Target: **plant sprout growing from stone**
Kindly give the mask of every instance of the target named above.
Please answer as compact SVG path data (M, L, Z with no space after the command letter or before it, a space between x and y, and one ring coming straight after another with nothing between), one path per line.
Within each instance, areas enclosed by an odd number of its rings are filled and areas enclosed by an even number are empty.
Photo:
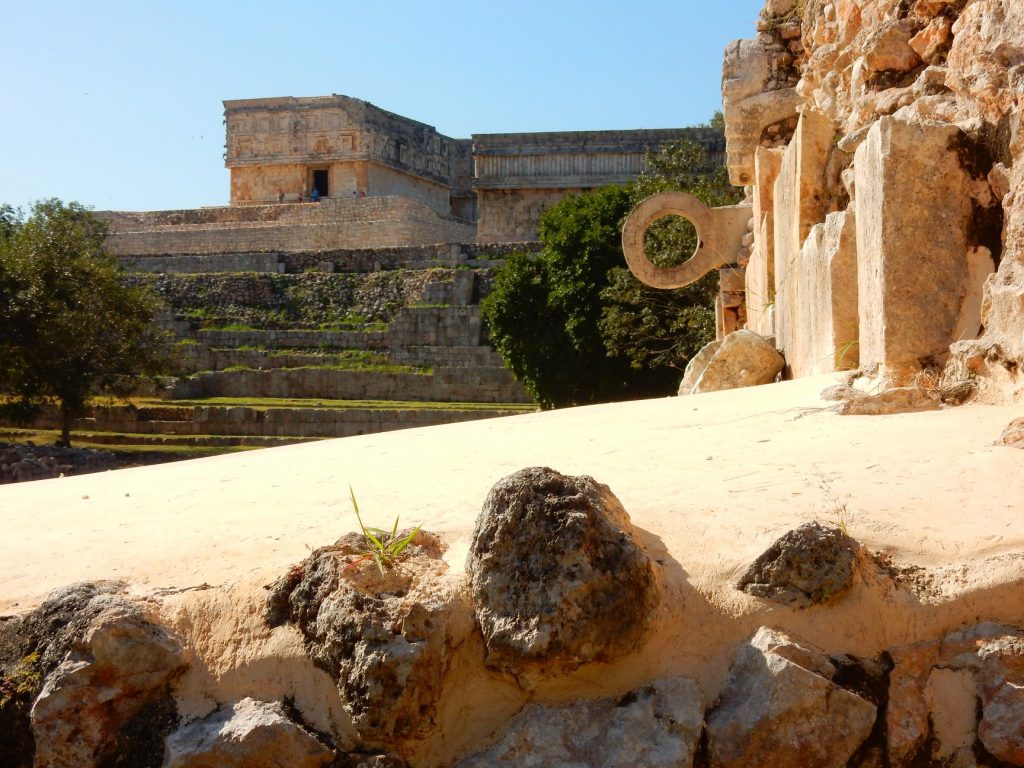
M419 531L421 526L417 526L410 531L399 536L398 526L400 517L396 517L391 531L367 526L362 521L357 501L353 490L350 485L350 497L367 549L360 553L361 558L346 566L346 570L371 559L375 562L382 576L386 568L392 565L397 561Z

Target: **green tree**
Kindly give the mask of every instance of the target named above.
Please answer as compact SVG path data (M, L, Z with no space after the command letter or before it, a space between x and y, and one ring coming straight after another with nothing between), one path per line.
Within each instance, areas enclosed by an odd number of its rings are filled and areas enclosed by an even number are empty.
M59 444L70 445L71 422L83 414L89 397L95 394L127 395L138 383L142 376L157 372L165 361L166 344L153 323L159 304L147 291L126 284L114 257L105 250L106 226L81 205L52 199L36 202L26 219L13 213L8 206L0 209L0 393L3 411L19 420L33 416L42 404L57 404L61 413L62 432Z
M647 196L672 188L691 192L711 206L735 202L723 170L711 167L702 147L681 141L648 158L649 170L630 185L605 187L585 194L568 196L542 216L538 231L544 249L534 257L522 255L511 258L496 277L493 290L483 303L483 314L491 330L492 342L512 371L544 408L666 394L676 386L684 361L714 337L714 297L718 287L716 274L677 291L662 291L642 285L625 269L621 246L621 225L632 206ZM673 217L659 221L649 229L646 246L655 263L670 265L690 257L696 246L696 234L689 222Z

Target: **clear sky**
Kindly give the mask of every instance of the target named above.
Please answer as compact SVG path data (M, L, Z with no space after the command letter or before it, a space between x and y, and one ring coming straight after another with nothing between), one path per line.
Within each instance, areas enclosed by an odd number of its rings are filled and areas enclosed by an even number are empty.
M491 0L486 2L393 0L290 2L204 0L108 1L0 0L3 28L0 69L5 74L0 112L0 201L20 206L47 196L78 201L98 209L151 210L226 204L230 177L223 165L223 99L345 94L433 126L451 137L468 138L472 133L682 127L706 121L720 106L721 53L729 40L750 36L763 0L618 0Z

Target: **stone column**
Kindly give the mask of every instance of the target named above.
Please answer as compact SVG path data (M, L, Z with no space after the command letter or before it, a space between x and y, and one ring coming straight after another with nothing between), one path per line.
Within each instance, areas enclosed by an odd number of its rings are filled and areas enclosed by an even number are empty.
M960 165L957 150L963 135L956 126L938 123L913 123L894 117L882 117L870 130L855 154L860 363L864 369L877 367L879 375L901 385L923 367L943 363L957 328L968 285L968 234L972 210L968 176Z

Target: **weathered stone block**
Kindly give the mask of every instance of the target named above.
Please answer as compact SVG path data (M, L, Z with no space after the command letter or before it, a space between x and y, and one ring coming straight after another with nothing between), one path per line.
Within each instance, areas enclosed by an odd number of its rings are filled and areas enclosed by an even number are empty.
M624 696L554 708L535 704L529 706L513 719L497 744L458 763L456 768L490 768L532 766L562 766L566 768L691 768L703 724L700 693L693 681L686 678L674 678L656 681Z
M792 378L855 368L858 362L858 307L855 215L850 211L828 214L825 222L812 228L798 255L779 298L783 311L788 317L777 339L779 348L783 350Z
M728 334L717 348L690 390L688 394L697 394L771 383L782 369L785 362L772 343L752 331L738 330ZM705 352L707 347L698 354L698 358Z
M780 341L800 331L790 331L788 325L799 325L801 300L800 257L801 249L813 226L825 220L826 193L825 177L829 154L834 136L833 124L824 114L806 110L801 116L794 137L785 152L774 190L774 237L776 302L779 308L776 318L776 334Z
M829 680L837 672L829 659L819 651L795 642L784 634L762 627L752 639L738 648L718 705L707 717L708 756L711 768L745 768L756 765L760 768L842 768L871 732L877 714L875 705Z
M957 329L968 286L968 230L971 218L969 179L958 159L957 147L962 135L956 126L934 123L920 124L884 116L873 126L856 153L856 230L858 265L860 363L862 367L880 366L880 373L901 384L925 365L944 362Z
M746 284L747 328L767 337L775 335L774 322L770 320L768 310L775 300L774 225L774 186L780 171L784 150L759 147L755 154L755 179L753 205L754 229L753 246L745 274Z

